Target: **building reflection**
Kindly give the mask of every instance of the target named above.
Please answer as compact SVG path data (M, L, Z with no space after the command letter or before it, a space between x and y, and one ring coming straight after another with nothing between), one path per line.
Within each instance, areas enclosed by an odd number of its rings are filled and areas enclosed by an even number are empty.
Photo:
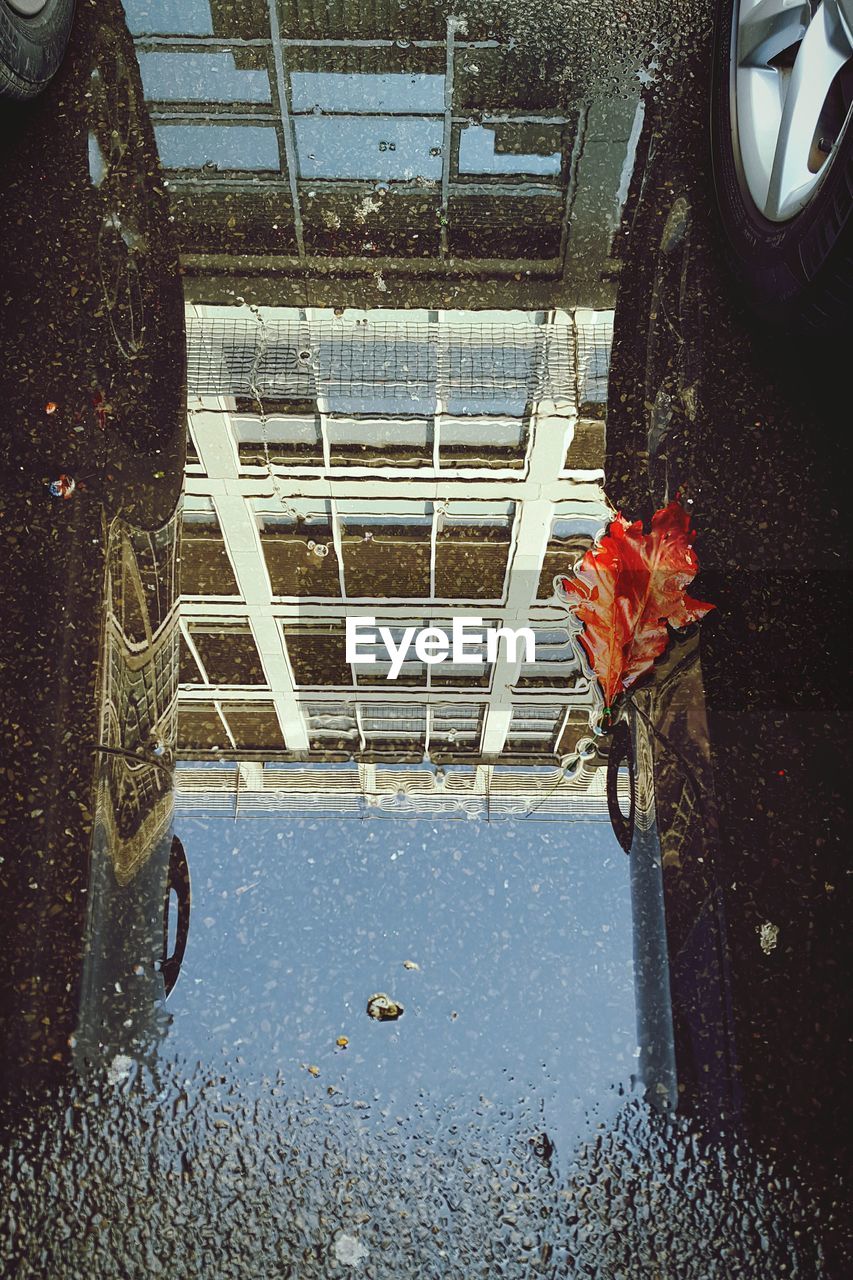
M119 519L113 527L108 548L102 669L101 716L85 946L78 1022L71 1042L78 1069L109 1066L120 1055L139 1061L150 1056L169 1025L163 1004L178 978L189 931L190 888L188 867L182 844L172 832L177 721L178 655L178 551L180 515L178 510L164 527L151 531L136 529Z
M519 63L478 18L437 5L415 13L397 3L310 12L285 0L258 0L238 8L208 0L178 6L167 0L127 0L127 12L179 238L188 308L189 441L184 528L179 792L189 804L258 796L260 807L323 802L318 767L325 764L337 806L523 812L541 801L550 813L605 815L604 790L589 732L594 696L553 596L552 580L580 555L608 518L602 491L603 415L614 295L612 251L639 112L637 101L570 102ZM452 614L483 618L487 626L535 626L538 661L483 663L463 670L408 661L393 684L380 663L353 665L344 658L344 618L355 613L393 627L446 623Z
M183 512L157 533L117 522L109 546L94 832L76 1055L78 1064L150 1059L169 1024L162 1002L177 980L189 930L189 876L173 808L245 813L608 820L604 762L590 733L598 696L577 654L552 580L569 570L610 517L603 489L604 418L612 325L611 247L634 107L628 103L606 149L597 154L594 113L562 104L507 71L506 50L453 17L421 15L402 36L395 6L367 18L354 10L315 39L314 18L260 3L240 7L127 0L143 84L170 190L187 291L188 450ZM395 630L477 617L495 628L533 627L536 661L508 652L461 669L409 660L392 683L381 652L372 665L345 660L344 618L368 615ZM642 1007L659 1008L667 982L665 958L639 977L655 990ZM639 1041L667 1040L666 1020L652 1018ZM662 920L637 914L662 956ZM663 1080L663 1050L649 1052L648 1079ZM599 165L581 181L576 161L582 150ZM277 305L233 305L238 280L241 292Z
M102 673L100 752L101 759L96 794L96 846L110 858L118 885L128 885L170 824L172 812L171 770L176 746L178 633L177 555L180 518L177 512L164 528L152 532L137 530L120 521L112 530L107 559L106 613Z
M178 794L182 803L219 805L223 791L245 810L329 805L334 811L516 813L605 816L604 784L589 733L598 698L576 652L563 608L554 597L553 577L568 571L609 518L602 488L603 416L612 317L607 312L350 311L190 307L188 316L189 448L183 530ZM378 646L359 663L345 659L345 618L374 617L397 637L407 625L451 627L452 617L482 618L487 626L534 630L535 661L503 644L496 660L464 665L407 660L392 681L388 654Z
M179 832L182 813L474 818L613 819L625 834L628 795L635 797L629 845L640 1077L660 1104L700 1116L705 1134L737 1122L782 1155L826 1143L828 1164L846 1079L832 1070L841 936L821 848L833 831L824 748L833 726L799 700L788 718L801 737L772 730L779 707L756 708L750 662L717 659L715 749L712 753L697 637L678 643L634 701L626 758L605 760L589 733L596 700L551 589L609 518L601 465L615 273L612 245L636 117L634 102L574 106L510 72L506 52L470 18L394 4L299 7L286 0L126 0L180 244L188 307L189 432L184 511L157 533L120 521L111 532L99 695L92 698L83 664L47 671L32 736L25 716L11 760L29 788L8 768L13 857L3 872L9 926L4 981L4 1077L19 1085L67 1065L69 1032L78 1069L156 1061L169 1025L165 1005L190 946L190 876ZM398 629L476 616L493 625L535 627L537 662L500 655L463 671L409 661L393 684L382 665L346 662L342 621L355 613ZM99 624L101 566L78 553L99 540L100 523L71 545L73 574L45 575L40 624L21 633L46 669L42 636L67 624L68 649ZM771 604L754 616L726 585L727 566L712 597L752 631L774 633ZM782 746L798 762L787 805L767 789L788 776L773 754ZM16 492L27 537L57 551ZM79 360L36 347L35 366L76 368ZM147 396L130 398L150 422L171 420ZM64 614L80 593L85 622ZM79 710L100 708L99 735ZM81 322L81 353L98 347ZM92 851L87 895L78 871ZM715 794L714 770L730 792Z
M517 55L495 40L474 11L461 17L448 3L414 10L393 0L365 7L348 3L318 11L286 0L258 0L237 6L205 0L179 5L163 0L125 0L162 163L167 172L190 298L221 303L238 291L259 302L376 305L394 275L396 300L415 306L444 306L451 278L457 305L552 306L558 296L602 308L613 301L611 242L616 228L638 116L638 102L565 103L532 65L520 75Z

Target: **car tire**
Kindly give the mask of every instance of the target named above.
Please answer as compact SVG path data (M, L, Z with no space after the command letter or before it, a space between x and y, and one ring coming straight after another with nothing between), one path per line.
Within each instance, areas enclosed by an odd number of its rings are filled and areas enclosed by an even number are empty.
M25 12L28 6L20 1L0 0L0 96L21 101L34 97L43 89L56 72L62 60L70 33L76 0L46 0L42 8L30 16Z
M853 88L853 64L840 71L833 90L846 114L822 168L817 168L814 189L801 208L783 220L781 214L771 219L750 194L748 148L748 123L744 125L745 153L739 133L736 63L740 0L719 0L716 23L711 109L712 167L719 213L733 271L749 304L772 324L791 330L820 331L848 322L853 298L853 107L848 96ZM755 121L762 119L759 108L752 107Z

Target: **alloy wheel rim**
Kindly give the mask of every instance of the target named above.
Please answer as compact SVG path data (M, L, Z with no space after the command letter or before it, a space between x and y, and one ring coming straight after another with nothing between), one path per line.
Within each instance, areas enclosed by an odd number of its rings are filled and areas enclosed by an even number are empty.
M47 5L48 0L6 0L7 6L22 17L31 18L38 16Z
M800 213L813 198L833 162L853 114L853 102L850 97L853 74L853 0L742 0L736 3L732 37L732 68L733 120L744 186L757 210L772 223L785 223Z

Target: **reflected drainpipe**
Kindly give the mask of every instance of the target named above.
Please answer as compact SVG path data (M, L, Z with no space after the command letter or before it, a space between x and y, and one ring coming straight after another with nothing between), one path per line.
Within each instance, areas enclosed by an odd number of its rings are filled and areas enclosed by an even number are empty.
M634 711L627 725L630 748L629 768L633 775L633 789L636 795L632 838L629 857L633 932L633 951L637 1024L637 1042L640 1048L639 1072L649 1101L660 1109L674 1110L678 1100L678 1088L660 845L656 819L653 760L649 729Z

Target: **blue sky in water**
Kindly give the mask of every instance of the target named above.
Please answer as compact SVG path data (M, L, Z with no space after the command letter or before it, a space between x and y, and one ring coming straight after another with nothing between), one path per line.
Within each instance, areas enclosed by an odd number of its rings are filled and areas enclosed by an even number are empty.
M578 1133L585 1113L599 1102L609 1115L617 1107L617 1085L628 1083L637 1061L628 862L605 823L311 818L283 823L269 818L231 820L181 814L175 827L185 846L192 875L192 918L183 972L167 1006L172 1020L159 1054L212 1064L223 1058L251 1073L273 1075L280 1070L293 1089L322 1090L332 1085L352 1099L369 1099L404 1111L420 1096L473 1104L482 1094L499 1105L540 1098L552 1132ZM367 999L383 991L406 1007L397 1022L376 1023L366 1015ZM338 1036L347 1036L348 1048L336 1048Z

